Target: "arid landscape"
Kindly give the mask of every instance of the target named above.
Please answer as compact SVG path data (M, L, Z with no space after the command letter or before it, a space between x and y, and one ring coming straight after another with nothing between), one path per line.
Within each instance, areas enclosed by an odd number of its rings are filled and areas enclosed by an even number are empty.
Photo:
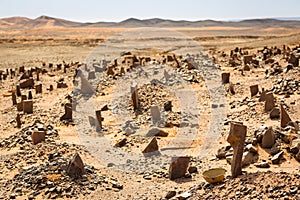
M0 163L0 199L293 199L300 199L300 72L299 68L300 46L300 20L257 19L232 22L207 20L199 21L178 21L159 19L140 20L132 18L119 22L101 22L89 23L75 22L46 16L36 18L14 17L0 19ZM204 172L216 168L225 169L224 176L207 178Z

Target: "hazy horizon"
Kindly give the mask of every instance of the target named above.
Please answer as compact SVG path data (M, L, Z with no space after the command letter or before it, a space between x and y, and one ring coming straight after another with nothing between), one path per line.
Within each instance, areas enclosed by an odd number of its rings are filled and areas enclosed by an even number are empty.
M0 18L5 18L17 16L26 17L33 19L43 15L72 21L85 22L97 22L101 21L108 22L119 22L129 18L146 19L157 18L175 20L183 20L194 21L210 19L210 20L231 21L250 19L273 18L291 18L300 17L300 2L295 0L280 1L278 0L259 0L245 1L231 0L227 1L215 0L210 1L198 0L188 0L177 2L162 1L158 0L148 1L129 0L125 2L120 0L101 1L93 0L80 1L76 0L66 0L62 1L58 0L48 1L29 0L25 1L21 0L0 0Z
M45 14L35 17L19 16L14 16L0 17L0 19L16 17L23 17L31 19L35 19L40 17L45 16L53 18L66 20L75 22L86 23L93 23L102 22L113 23L117 23L130 19L146 20L155 19L169 20L178 21L187 21L192 22L208 20L218 21L222 21L227 22L225 21L232 22L236 22L245 20L258 19L269 19L288 20L295 20L300 21L300 17L270 17L252 18L233 19L221 20L223 19L200 19L196 20L180 19L172 19L156 17L150 18L142 18L131 17L118 21L111 21L97 20L92 22L90 21L83 21L73 20L65 18L53 16Z

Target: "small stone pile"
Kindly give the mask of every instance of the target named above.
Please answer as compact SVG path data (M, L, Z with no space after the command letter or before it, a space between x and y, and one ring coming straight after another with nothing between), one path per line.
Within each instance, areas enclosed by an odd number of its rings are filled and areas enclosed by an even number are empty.
M41 131L45 132L45 136L46 142L50 142L56 140L54 139L59 139L57 130L54 129L52 125L48 125L46 126L41 122L37 120L31 126L27 127L25 127L15 134L12 135L0 141L0 148L5 148L9 150L12 148L18 147L21 149L31 148L32 139L31 135L32 137L33 132L37 131Z
M181 122L181 117L180 113L172 111L172 104L170 100L172 98L172 94L165 88L165 86L157 84L146 84L136 90L138 90L138 92L139 107L135 112L139 113L137 121L138 124L142 124L147 123L151 120L151 115L150 111L151 105L157 105L161 110L163 109L166 113L166 121L165 123L169 126L179 126L180 120ZM133 110L133 104L128 107ZM132 104L132 102L129 103Z
M289 77L285 78L281 78L274 81L271 90L272 91L276 94L283 95L285 95L300 94L300 79L298 80L294 80L296 79L292 77Z
M97 175L93 168L89 166L85 166L86 174L76 179L74 179L66 174L65 171L69 161L69 159L61 157L49 157L49 161L48 161L37 166L33 165L34 166L25 167L20 170L19 173L14 176L14 178L6 182L3 187L8 189L1 195L11 198L19 196L28 195L28 199L32 199L36 198L36 196L41 194L43 198L47 199L54 198L72 198L79 196L80 194L84 195L89 193L94 190L100 185L106 181L108 183L105 176L101 176ZM11 190L14 193L10 193Z
M177 71L181 74L184 80L193 83L199 83L204 81L199 69L197 68L198 64L197 63L193 61L192 57L191 56L181 60L182 64L183 63Z
M269 172L262 172L250 173L244 174L234 179L226 179L223 183L217 184L213 184L203 183L191 189L190 192L192 197L188 199L289 199L293 199L300 195L300 174L291 174L286 172L282 172L278 173L267 171Z
M56 130L51 125L45 126L41 121L36 121L33 125L22 129L17 133L7 138L0 141L0 148L4 149L8 151L14 149L18 150L16 153L5 155L0 158L0 173L4 173L8 170L17 170L13 178L7 180L3 178L0 179L0 187L4 189L0 193L0 198L9 199L14 199L18 197L26 196L30 199L41 198L45 199L54 198L77 198L81 195L87 195L101 186L108 190L120 191L123 187L116 179L110 179L105 176L99 174L99 171L92 166L86 165L81 162L81 166L78 166L76 159L71 160L73 155L84 155L88 153L85 147L78 145L65 143L57 143L59 136ZM35 130L45 131L45 140L34 145L32 134ZM80 172L76 167L82 167ZM73 161L75 166L70 165Z
M265 47L256 51L251 54L247 51L242 48L237 47L233 50L231 50L229 56L225 53L220 51L218 57L221 57L220 61L227 63L227 65L236 69L237 70L242 71L242 76L245 71L250 71L255 68L267 68L265 72L266 74L266 78L269 78L271 76L276 76L289 71L299 66L299 61L298 46L291 48L285 45L281 47L269 47L265 46ZM280 60L285 60L284 65L276 61Z
M295 131L294 127L288 126L286 128L282 129L278 127L273 128L271 127L263 126L254 131L254 137L250 136L246 138L244 147L244 151L242 159L242 166L245 167L252 164L259 168L269 168L271 164L279 164L283 162L284 155L288 156L293 157L300 162L300 140L295 133L294 135L292 131ZM215 156L220 159L226 159L228 163L232 162L233 155L233 151L232 147L228 145L220 148ZM268 151L270 155L268 160L264 160L260 159L258 152L257 145L259 145L265 149L269 149Z
M178 74L180 76L186 81L192 83L198 83L203 82L203 77L201 73L200 69L198 69L198 64L194 60L193 56L187 55L186 57L178 56L174 55L176 54L168 55L162 54L157 57L139 56L133 55L132 52L128 52L125 54L121 54L121 57L112 61L108 66L105 60L106 64L102 64L103 70L106 70L106 72L98 76L99 77L98 88L98 92L102 92L105 88L115 84L115 81L121 78L124 74L134 72L139 73L135 70L138 66L143 67L146 65L152 65L154 64L164 66L167 68L173 68ZM100 71L96 69L99 63L93 63L93 68L94 66L96 72Z

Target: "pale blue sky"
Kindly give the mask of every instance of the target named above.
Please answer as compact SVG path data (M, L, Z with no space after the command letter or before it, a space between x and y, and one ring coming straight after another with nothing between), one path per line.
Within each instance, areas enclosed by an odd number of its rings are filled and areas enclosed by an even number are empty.
M180 19L189 20L201 20L206 19L225 20L240 19L259 18L282 17L300 17L300 0L222 0L185 0L181 1L175 0L105 0L21 0L0 0L0 18L15 16L25 16L31 18L35 18L41 15L45 15L83 22L110 21L120 21L132 17L143 19L158 17L160 18L180 20Z

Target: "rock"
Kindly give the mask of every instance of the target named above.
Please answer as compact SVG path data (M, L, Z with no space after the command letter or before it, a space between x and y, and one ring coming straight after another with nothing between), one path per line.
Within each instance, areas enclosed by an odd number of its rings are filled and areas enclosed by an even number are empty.
M142 177L146 180L152 180L152 177L148 174L146 174Z
M110 110L109 109L107 104L105 105L101 108L101 112L104 111Z
M131 97L133 104L134 109L137 109L139 106L139 101L138 90L138 86L136 82L133 82L130 89L131 93Z
M254 59L253 61L252 59L252 62L255 68L259 66L259 60Z
M265 103L265 112L271 111L275 106L275 102L274 97L272 92L270 92L266 94Z
M65 114L59 119L61 120L72 120L72 104L70 103L66 103L64 106L65 110Z
M230 146L226 146L219 148L217 152L216 157L220 159L225 159L226 157L226 152L232 147Z
M272 147L275 143L275 135L274 135L272 127L270 127L266 130L265 131L262 136L262 145L261 143L262 148L272 148Z
M122 188L123 190L123 185L122 185L117 182L113 180L112 182L111 180L112 188L116 188L121 190Z
M227 138L227 140L233 148L234 151L232 160L231 165L231 169L232 177L236 177L242 173L242 162L244 147L245 140L247 131L247 127L243 125L244 124L237 122L233 122L235 123L231 123L231 125L229 135Z
M270 150L270 154L273 155L274 155L280 152L280 146L276 141L275 143L271 149Z
M291 139L291 136L289 134L285 133L280 133L280 138L284 143L289 144L290 144L291 140L290 142Z
M280 104L280 123L282 128L286 127L288 123L292 121L288 114L287 113L283 106L283 104Z
M243 71L250 71L250 65L247 64L243 66Z
M95 111L96 119L96 131L101 132L103 127L102 126L102 122L104 119L101 114L101 110L97 110Z
M141 152L145 154L146 153L151 153L159 150L159 147L158 146L156 137L153 137L150 142L149 142L145 148L145 149Z
M296 154L299 152L300 148L300 140L299 139L297 140L293 140L292 143L290 150L291 153Z
M299 59L293 54L291 54L289 60L288 58L288 63L290 63L295 67L299 66Z
M168 192L165 197L166 199L170 199L176 195L176 191L168 191Z
M245 151L246 150L254 154L258 154L258 152L257 148L252 145L253 144L249 144L245 147Z
M125 69L126 68L122 67L120 69L120 74L123 75L125 74Z
M191 197L193 195L189 192L184 192L179 194L175 197L179 200L185 200Z
M71 161L70 161L66 171L68 175L74 178L77 178L81 176L86 173L85 171L83 162L81 158L78 153L76 153Z
M16 105L17 103L17 97L15 92L13 90L12 95L12 101L13 105Z
M36 94L41 93L42 93L42 83L40 83L35 86Z
M20 114L18 112L16 118L17 126L18 128L22 128L21 127L22 122L21 124Z
M44 142L45 140L45 131L33 131L31 135L32 141L33 144L35 145L41 142Z
M30 90L28 93L28 100L29 100L33 99L32 92Z
M293 69L293 65L289 64L288 64L285 69L285 73L287 73L289 71Z
M289 190L290 194L294 194L292 195L297 194L298 191L298 187L296 186L291 186Z
M105 189L108 190L112 190L112 187L106 186Z
M92 185L89 185L88 187L89 189L94 191L95 189L96 188Z
M27 96L25 95L21 95L21 101L24 102L22 101L27 100Z
M262 91L260 95L259 102L265 101L266 97L266 90L265 92L264 88L262 88Z
M270 166L268 162L262 162L258 163L256 163L253 165L259 168L269 168Z
M168 133L158 128L154 128L150 129L146 135L148 137L158 136L161 137L167 137L168 135Z
M270 114L270 118L272 119L276 119L280 118L280 109L276 107L275 107L271 110Z
M249 87L251 88L250 89L251 97L256 96L254 95L258 94L259 90L258 85L253 85Z
M164 103L164 110L167 111L172 111L172 101L168 101Z
M300 152L298 152L295 157L295 158L299 163L300 161Z
M271 160L272 162L272 164L279 164L284 152L282 151L280 151L280 152L273 156Z
M109 76L114 76L115 74L114 69L113 71L114 66L112 65L107 67L107 71L106 72L108 76L111 75Z
M17 111L23 111L23 102L21 101L22 102L18 102L17 105Z
M296 122L295 122L292 121L288 122L287 126L294 127L292 128L296 131L300 131L300 128L298 123Z
M161 120L161 118L160 111L158 106L151 106L150 110L151 114L151 116L153 123L155 123Z
M197 167L195 166L189 166L188 171L190 174L195 173L199 172L198 171Z
M17 96L21 96L21 94L20 85L18 83L16 86L16 92Z
M252 62L252 55L247 55L243 57L244 63L245 65L253 63Z
M275 63L274 62L275 60L273 58L269 58L265 60L265 64Z
M33 88L34 86L34 82L33 78L29 78L29 79L24 80L19 83L21 89L22 87L23 89L26 88Z
M107 167L111 168L109 167L112 167L116 165L113 163L108 163L107 166Z
M242 157L242 161L241 165L244 167L249 165L257 161L258 157L258 155L250 152L249 151L245 151L247 152L244 152ZM226 156L226 160L229 164L233 164L232 163L233 156L232 155L230 156Z
M25 68L26 67L22 66L20 67L19 68L19 73L24 73L25 72Z
M59 81L61 82L57 82L57 88L67 88L68 87L66 83L63 81Z
M23 112L29 114L33 113L33 101L31 100L23 100Z
M229 87L229 89L230 93L234 95L235 93L234 84L230 82Z
M127 138L124 138L120 140L114 145L117 147L121 147L125 146L127 142Z
M15 193L11 193L13 194L10 194L9 198L12 199L16 199L17 195Z
M229 83L230 79L230 73L223 73L221 74L222 78L222 83L224 84Z
M184 177L188 169L189 164L190 160L190 157L173 157L169 168L169 178L170 180L174 180L178 178Z
M126 127L128 128L124 128L126 129L124 130L127 136L133 134L134 134L135 131L131 128L130 127Z

